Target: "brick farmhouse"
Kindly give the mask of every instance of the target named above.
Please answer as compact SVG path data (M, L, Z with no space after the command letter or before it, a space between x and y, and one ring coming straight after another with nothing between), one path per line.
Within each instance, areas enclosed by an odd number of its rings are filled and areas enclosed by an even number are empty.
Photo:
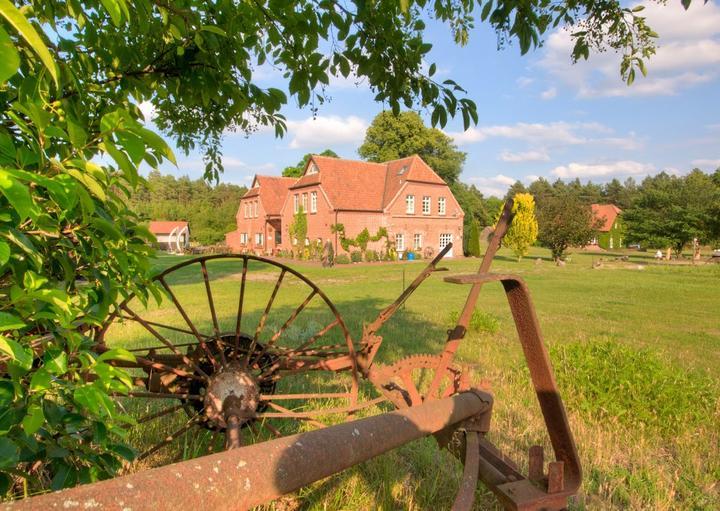
M226 234L226 243L231 250L266 255L276 254L281 250L297 250L299 245L331 241L336 253L344 253L338 233L333 231L333 225L343 224L346 237L354 238L366 227L372 237L384 226L399 255L409 250L436 253L448 243L453 242L453 249L447 256L462 255L463 212L446 183L417 155L384 163L375 163L349 160L313 155L308 162L302 175L299 179L278 177L256 176L250 189L241 200L237 215L237 229ZM295 214L301 210L306 213L308 227L306 240L292 239L289 233ZM369 249L384 250L385 239L367 244Z

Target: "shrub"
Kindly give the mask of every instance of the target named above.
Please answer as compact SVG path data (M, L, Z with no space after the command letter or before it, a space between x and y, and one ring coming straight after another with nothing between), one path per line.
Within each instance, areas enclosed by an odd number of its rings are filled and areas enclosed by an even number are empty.
M352 251L350 255L350 258L352 262L361 262L362 260L362 253L359 251Z
M717 404L717 388L713 381L706 376L688 369L676 367L648 349L638 349L608 340L587 342L575 342L552 347L551 352L558 382L570 407L596 418L610 418L634 427L643 426L663 434L670 435L713 420Z
M350 264L350 258L345 254L340 254L335 257L335 264Z
M379 258L378 253L374 250L367 250L365 253L365 260L369 262L374 262L379 260Z
M475 332L481 332L491 334L495 334L499 329L500 322L499 322L498 318L491 314L478 310L474 310L472 314L468 329ZM459 318L459 311L452 311L449 315L449 323L454 326L457 322Z

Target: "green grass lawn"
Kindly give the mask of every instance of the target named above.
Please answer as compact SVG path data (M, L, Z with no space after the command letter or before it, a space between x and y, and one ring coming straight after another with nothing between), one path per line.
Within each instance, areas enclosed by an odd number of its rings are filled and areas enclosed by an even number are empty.
M502 249L494 262L493 271L519 274L527 281L566 403L583 464L585 479L581 494L572 506L579 509L720 509L720 311L720 265L687 266L655 264L651 255L631 252L628 262L607 261L598 268L592 268L601 255L576 253L563 269L552 264L547 251L536 249L520 263ZM449 508L460 479L461 465L429 439L416 442L305 489L269 508L288 509L440 509ZM490 380L496 400L491 439L524 467L528 446L538 443L549 446L529 382L514 326L500 284L488 284L482 289L475 326L458 352L458 361L470 372L472 381ZM384 342L376 361L386 364L415 353L439 353L455 316L463 305L468 288L442 282L448 274L476 272L479 260L465 259L442 262L450 271L433 274L383 329ZM397 296L426 264L422 262L339 266L330 269L298 262L291 265L321 287L337 308L357 341L362 327ZM220 261L208 263L220 329L234 331L240 282L237 265ZM210 331L212 321L199 268L191 266L170 278L179 301L197 324ZM259 276L249 281L242 329L254 329L275 283L271 270L252 267ZM268 331L278 327L308 293L300 281L289 279L281 288L268 320ZM209 441L196 435L177 443L153 462L162 463L207 452ZM138 325L129 321L110 332L110 341L130 348L148 345L152 338ZM324 307L310 305L289 334L298 338L308 337L328 320ZM169 301L145 311L135 305L138 313L161 323L183 325ZM294 382L287 389L326 389L345 384L344 380L314 377ZM169 420L137 435L162 438L173 425ZM493 508L495 500L482 488L477 495L477 509ZM164 255L156 262L161 269L183 259ZM373 397L372 390L364 385L362 396Z

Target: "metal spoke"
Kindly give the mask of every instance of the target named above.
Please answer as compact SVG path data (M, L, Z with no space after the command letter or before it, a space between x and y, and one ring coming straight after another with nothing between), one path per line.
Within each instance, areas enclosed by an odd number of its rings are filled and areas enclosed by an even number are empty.
M207 269L205 260L201 260L201 268L210 310L216 340L219 340L221 335L218 321L213 298ZM224 350L218 346L221 362L223 367L227 365L227 362L225 358Z
M194 367L197 372L209 379L209 377L205 371L203 371L197 363L181 353L173 344L162 336L134 312L126 305L122 305L124 310L131 315L155 337L177 355L181 356L184 362L190 366Z
M170 372L180 377L193 379L201 381L206 381L203 377L194 374L165 364L154 361L145 357L136 357L136 362L141 365L162 371ZM124 368L129 366L122 364ZM116 365L121 365L121 364L113 364Z
M218 364L209 348L205 342L204 337L197 329L188 316L184 309L180 304L177 298L164 278L158 278L162 285L168 293L175 306L198 340L199 344L208 357L214 368L218 368Z
M259 398L263 401L286 400L315 399L331 399L335 398L340 399L346 399L351 397L351 393L310 393L306 394L262 394Z
M244 298L246 281L248 263L248 259L244 257L243 262L243 267L241 280L240 295L239 299L237 317L235 333L235 358L238 359L239 349L239 344L243 311Z
M164 416L175 412L184 408L186 406L183 404L181 404L147 415L140 418L135 421L139 424L151 421Z
M321 422L308 417L303 417L296 413L290 410L275 403L270 402L269 405L272 408L281 412L282 417L287 417L294 418L298 420L303 420L317 427L322 428L327 427L327 425ZM265 416L269 416L266 413ZM283 416L282 414L287 414Z
M306 348L324 335L335 326L339 325L339 320L336 319L326 326L304 343L286 355L287 358L292 358L298 355L292 355ZM275 362L274 364L264 371L258 376L258 379L262 379L271 374L279 368L281 364L279 362Z
M116 393L111 394L115 397L133 397L155 399L173 399L192 400L201 401L205 398L200 395L184 393L181 394L177 393L159 393L149 392L131 391L126 394Z
M168 445L191 429L193 427L197 425L199 421L197 414L189 420L183 427L167 436L164 440L139 455L136 461L141 461L156 452L160 449Z
M295 320L317 293L316 290L313 290L300 305L295 310L276 333L273 336L249 365L251 367L266 353L269 348L273 346L278 339L284 332Z
M159 327L174 331L191 335L199 335L207 339L211 339L213 337L208 336L188 330L148 320L144 320L149 324L153 326ZM118 318L135 321L135 318L129 316L121 315ZM180 346L179 344L175 346Z
M273 291L257 326L254 337L243 364L243 368L247 368L260 336L261 333L265 325L268 315L281 285L286 272L286 268L283 268L274 287Z

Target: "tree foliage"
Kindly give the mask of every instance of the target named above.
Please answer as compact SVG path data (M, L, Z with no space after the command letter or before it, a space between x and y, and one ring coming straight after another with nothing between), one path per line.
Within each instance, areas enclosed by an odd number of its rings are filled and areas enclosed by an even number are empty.
M293 217L293 221L289 227L289 233L294 243L292 244L298 246L298 257L302 258L304 252L307 235L308 226L307 221L307 216L302 205L301 205Z
M467 247L466 249L467 255L474 257L480 257L481 253L480 238L480 225L477 219L472 219L470 223L469 231L467 239Z
M288 166L283 170L282 175L285 177L301 177L313 153L306 153L303 157L295 166ZM333 150L327 149L318 155L322 156L338 158L339 157Z
M551 250L552 256L555 260L562 260L568 248L574 246L583 246L587 244L599 226L597 220L593 217L590 207L571 194L549 196L539 209L537 217L539 230L538 239L542 245Z
M519 260L526 255L531 245L536 241L538 233L538 222L535 215L535 202L533 196L527 193L519 193L514 196L513 211L514 215L513 220L508 230L503 239L503 244L512 249Z
M364 141L358 150L359 155L364 159L375 162L384 162L410 156L417 154L449 185L456 183L459 178L466 156L464 152L458 150L451 138L438 129L426 127L421 117L416 112L403 112L397 115L385 110L376 116L366 132Z
M171 175L164 175L155 170L150 173L147 179L147 187L141 188L134 193L129 202L131 209L137 213L142 220L183 220L189 222L190 240L205 245L223 242L225 233L236 229L236 222L235 218L241 197L246 193L247 189L237 185L221 183L213 186L203 179L191 180L186 176L176 178Z
M686 176L679 177L662 173L644 180L634 205L624 213L624 218L628 227L628 241L640 243L651 248L672 248L678 255L695 237L702 243L712 242L720 239L718 216L720 209L720 188L713 181L712 177L696 169Z

